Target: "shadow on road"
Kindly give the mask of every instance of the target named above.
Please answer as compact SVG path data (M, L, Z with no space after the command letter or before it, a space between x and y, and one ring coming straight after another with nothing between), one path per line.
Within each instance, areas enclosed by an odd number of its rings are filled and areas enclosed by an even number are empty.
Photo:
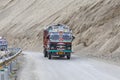
M81 58L79 57L74 57L76 56L72 57L70 58L72 59L68 59L65 57L52 57L51 61L52 60L69 60L67 61L72 60L77 60Z

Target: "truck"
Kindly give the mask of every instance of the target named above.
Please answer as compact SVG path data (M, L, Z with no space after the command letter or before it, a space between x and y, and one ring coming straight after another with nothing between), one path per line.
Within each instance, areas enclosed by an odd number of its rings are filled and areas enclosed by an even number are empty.
M61 24L58 24L54 25L50 25L45 28L43 34L43 46L44 50L43 48L44 57L48 57L48 59L50 59L54 56L65 57L65 55L67 59L70 59L71 58L72 48L72 42L75 38L72 33L72 32L71 28L70 30L68 26Z
M2 37L0 37L0 51L6 51L8 47L8 43L6 39Z

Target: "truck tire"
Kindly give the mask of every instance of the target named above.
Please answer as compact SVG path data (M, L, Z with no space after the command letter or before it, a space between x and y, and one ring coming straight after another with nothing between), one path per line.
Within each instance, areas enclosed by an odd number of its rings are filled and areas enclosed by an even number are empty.
M52 57L51 53L48 53L48 59L51 59Z
M47 53L46 49L44 49L44 57L47 57L48 56Z
M67 59L70 59L71 57L71 53L67 53Z

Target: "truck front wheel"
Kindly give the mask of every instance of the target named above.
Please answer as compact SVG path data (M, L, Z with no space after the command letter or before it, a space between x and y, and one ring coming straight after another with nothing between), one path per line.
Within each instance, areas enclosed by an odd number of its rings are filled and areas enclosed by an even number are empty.
M67 59L70 59L71 57L71 53L67 53Z
M47 57L48 56L47 53L46 49L44 49L44 57Z
M51 53L48 53L48 59L51 59L52 57Z

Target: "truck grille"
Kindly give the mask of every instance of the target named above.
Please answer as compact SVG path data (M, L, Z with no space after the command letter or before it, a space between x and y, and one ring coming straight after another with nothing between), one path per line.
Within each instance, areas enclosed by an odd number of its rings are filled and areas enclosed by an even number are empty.
M57 50L65 50L65 46L61 45L58 45L57 48Z

